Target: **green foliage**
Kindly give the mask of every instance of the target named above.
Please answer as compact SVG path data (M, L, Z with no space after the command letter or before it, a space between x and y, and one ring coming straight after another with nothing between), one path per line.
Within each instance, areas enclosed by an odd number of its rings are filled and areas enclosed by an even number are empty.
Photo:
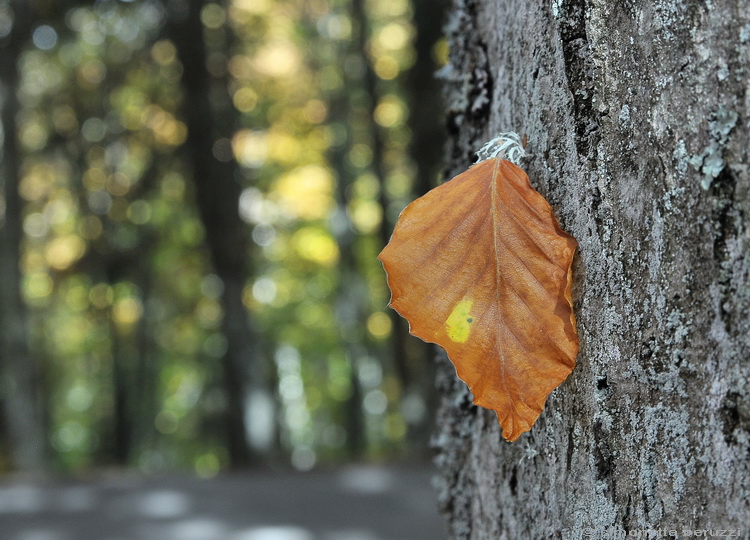
M184 151L188 130L181 113L183 65L164 30L169 13L159 2L103 2L71 8L28 43L21 57L19 132L22 156L20 193L23 199L23 296L30 310L33 354L41 363L51 443L58 466L70 471L115 461L118 423L125 420L130 447L126 463L150 470L188 467L207 477L230 463L219 419L227 406L221 360L230 345L222 329L224 284L212 268L204 225L196 208L192 174ZM226 212L239 211L252 239L251 270L241 295L258 347L246 361L261 386L248 389L249 439L259 453L287 455L295 466L306 470L318 462L358 456L383 457L405 450L407 425L399 410L407 385L394 369L391 318L385 311L389 293L376 255L384 243L382 220L399 211L411 197L408 115L400 74L415 62L410 6L406 0L379 1L367 5L367 28L345 0L234 0L225 4L207 2L201 11L212 93L228 89L234 109L221 109L221 99L212 100L219 117L235 127L232 136L214 141L213 157L237 162L243 195ZM377 78L376 94L364 83L368 64ZM358 48L359 32L370 33L365 52ZM125 417L117 418L118 399L124 396ZM381 151L374 147L374 135L383 140Z

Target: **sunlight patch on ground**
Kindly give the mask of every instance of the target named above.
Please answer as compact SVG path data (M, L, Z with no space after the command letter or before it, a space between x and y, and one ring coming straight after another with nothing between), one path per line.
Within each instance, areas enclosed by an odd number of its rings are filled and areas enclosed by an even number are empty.
M357 529L350 529L348 530L344 530L329 532L323 535L324 540L381 540L381 537L367 530Z
M189 498L185 495L177 491L164 490L162 491L154 491L145 494L139 498L136 504L136 511L141 515L153 518L175 518L187 514L190 510L191 506Z
M196 518L181 520L165 527L160 530L158 535L152 537L167 540L204 540L214 538L226 538L228 530L227 525L216 519L196 517Z
M36 529L24 532L17 536L16 536L14 540L72 540L69 535L59 533L55 531L47 529Z
M266 526L262 527L256 527L238 532L231 536L231 540L316 540L314 535L306 529L300 527L288 526Z
M0 513L30 513L37 512L43 509L45 505L45 495L41 488L30 486L18 485L20 486L13 486L0 490Z
M349 467L338 473L338 484L346 491L357 493L374 494L382 494L394 488L394 479L392 474L382 469L365 467Z

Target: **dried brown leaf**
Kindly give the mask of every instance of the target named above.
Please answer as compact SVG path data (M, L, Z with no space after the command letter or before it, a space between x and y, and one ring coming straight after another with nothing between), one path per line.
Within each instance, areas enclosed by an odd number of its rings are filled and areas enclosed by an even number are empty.
M565 380L573 369L579 346L572 304L572 261L577 242L560 228L548 202L531 187L527 176L520 168L503 159L487 159L416 200L402 212L391 239L379 256L387 273L392 296L390 305L409 321L411 334L445 348L460 377L470 387L476 404L496 411L506 439L513 442L523 433L529 431L541 413L548 394Z

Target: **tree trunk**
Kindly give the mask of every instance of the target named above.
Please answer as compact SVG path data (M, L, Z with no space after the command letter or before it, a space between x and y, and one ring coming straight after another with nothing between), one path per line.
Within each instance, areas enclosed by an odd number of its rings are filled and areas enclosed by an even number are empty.
M356 237L351 221L346 211L347 205L347 192L350 184L347 180L353 176L347 165L346 157L352 146L352 135L350 127L351 96L357 83L345 74L345 83L343 89L330 96L329 104L331 121L343 126L346 131L346 135L341 143L331 147L329 151L329 161L336 176L336 186L335 197L337 206L335 234L339 251L338 274L335 307L337 325L350 370L350 380L352 391L344 408L346 417L347 448L350 458L361 459L366 444L365 437L365 420L363 415L362 402L363 397L358 368L363 351L360 345L346 337L363 326L362 302L361 293L363 286L361 277L357 270L354 249Z
M216 145L228 146L236 118L224 80L215 81L207 66L207 55L203 37L201 10L208 3L202 0L171 4L169 30L184 70L182 80L184 95L183 112L188 129L187 148L190 156L198 210L204 227L214 269L223 284L221 299L224 315L222 328L228 349L222 358L223 386L227 402L224 427L230 462L233 467L248 466L255 458L248 444L246 433L246 404L250 391L257 390L260 373L255 332L250 327L247 311L242 301L243 290L250 273L248 261L250 245L246 225L240 218L237 204L241 193L236 164L230 150L223 150L226 155L219 159L216 155Z
M533 184L550 202L564 228L580 243L574 266L574 297L581 347L574 373L548 398L545 410L531 432L512 444L503 441L494 413L471 406L469 394L443 355L439 383L443 396L436 444L440 471L440 497L452 538L623 538L627 535L688 537L687 530L746 530L750 521L750 313L749 134L750 4L747 0L632 2L569 0L454 0L448 26L452 63L444 72L448 80L451 175L468 168L479 145L499 132L511 130L528 135L530 155L523 165Z
M22 239L23 202L19 194L20 170L21 161L16 118L20 107L16 95L19 76L18 63L23 45L28 38L32 17L29 4L14 1L13 6L15 18L12 30L0 43L0 184L2 188L0 214L0 396L13 464L17 469L25 471L38 471L46 468L46 436L39 392L39 370L29 348L27 310L21 294L21 273L19 265Z

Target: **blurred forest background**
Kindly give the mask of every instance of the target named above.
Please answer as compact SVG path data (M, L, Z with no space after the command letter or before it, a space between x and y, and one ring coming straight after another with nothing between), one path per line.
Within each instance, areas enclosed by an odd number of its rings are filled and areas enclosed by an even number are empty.
M208 478L224 468L273 463L305 470L326 463L423 456L428 450L433 382L429 347L408 336L406 325L387 306L389 294L378 256L403 206L438 183L443 145L440 93L434 73L447 59L440 4L426 0L111 0L0 0L0 406L0 472L38 470L77 472L108 466L134 467L146 472L189 470Z

